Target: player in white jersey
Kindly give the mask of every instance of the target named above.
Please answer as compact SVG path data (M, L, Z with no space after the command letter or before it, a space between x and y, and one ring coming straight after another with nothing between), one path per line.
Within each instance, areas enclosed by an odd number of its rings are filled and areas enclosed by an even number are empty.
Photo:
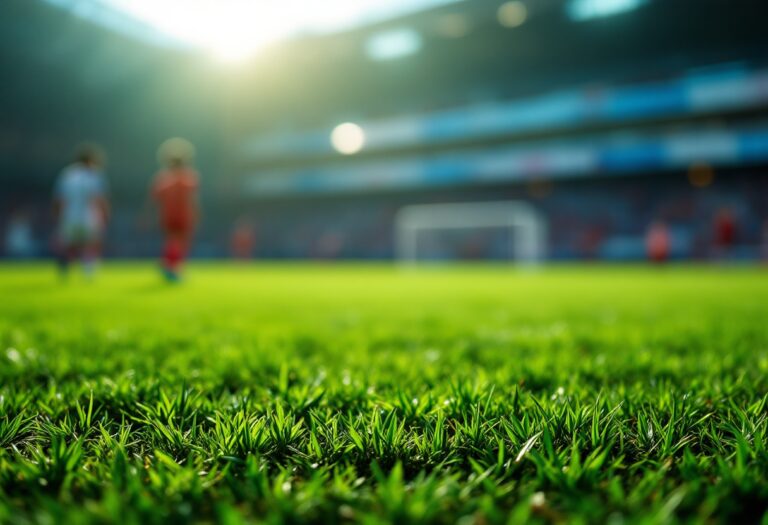
M57 238L60 269L65 275L71 262L77 258L81 258L86 276L91 277L95 269L95 265L100 253L102 235L107 221L109 210L105 182L100 170L104 163L104 156L100 147L91 144L81 145L78 150L75 162L63 170L57 179L54 194L54 212L58 223Z

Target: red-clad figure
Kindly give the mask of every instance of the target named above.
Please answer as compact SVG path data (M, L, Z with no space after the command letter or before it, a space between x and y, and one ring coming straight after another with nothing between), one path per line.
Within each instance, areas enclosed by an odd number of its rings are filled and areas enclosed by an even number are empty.
M670 250L671 244L670 235L667 226L661 221L652 223L646 235L646 248L648 259L655 263L662 263L667 261L670 255Z
M256 247L257 237L256 229L252 221L245 219L241 219L236 223L232 233L230 245L232 257L241 260L247 260L252 258L255 247Z
M195 151L193 145L184 139L174 138L167 141L161 145L158 154L159 159L164 168L156 174L151 187L150 196L158 209L160 225L164 236L164 242L161 262L164 276L170 281L174 282L179 280L182 266L189 252L193 234L199 218L198 192L199 182L199 175L192 166Z
M716 214L713 225L714 227L714 246L716 255L721 256L727 256L727 255L736 242L738 233L736 219L732 212L728 208L723 208Z

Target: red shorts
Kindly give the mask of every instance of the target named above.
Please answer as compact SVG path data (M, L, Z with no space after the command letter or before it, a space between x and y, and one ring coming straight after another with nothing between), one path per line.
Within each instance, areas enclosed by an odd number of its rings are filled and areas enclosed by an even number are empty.
M164 232L169 234L186 235L191 234L194 228L194 222L190 216L167 216L163 218L162 225Z

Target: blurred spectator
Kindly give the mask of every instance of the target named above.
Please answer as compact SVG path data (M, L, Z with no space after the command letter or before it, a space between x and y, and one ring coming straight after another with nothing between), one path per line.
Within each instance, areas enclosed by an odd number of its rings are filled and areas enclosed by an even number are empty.
M597 257L599 249L606 238L606 232L604 227L598 224L593 224L586 227L580 238L579 247L579 251L582 257L589 259L594 259Z
M81 259L86 277L91 278L94 273L97 260L100 254L102 237L109 214L109 205L106 195L106 184L100 170L105 162L105 154L99 146L89 143L79 146L74 163L64 169L57 179L54 192L54 214L58 223L56 243L60 271L64 277L67 273L71 262L77 258Z
M8 256L15 258L25 258L33 256L35 253L36 244L34 240L31 223L26 213L18 212L12 216L7 227L5 241L5 251Z
M230 246L232 258L242 260L247 260L252 257L256 244L256 229L252 221L246 218L237 221L232 233Z
M761 236L761 244L760 249L761 253L761 257L763 261L768 262L768 219L763 224Z
M315 258L326 259L333 259L339 257L343 249L345 242L344 236L336 232L324 232L317 240L315 244L314 255Z
M194 231L199 218L198 192L199 176L192 166L195 153L194 145L184 139L172 138L163 143L158 150L158 159L164 168L156 174L151 189L151 197L158 209L161 228L164 236L164 242L161 265L164 276L171 283L179 280L182 266L189 252Z

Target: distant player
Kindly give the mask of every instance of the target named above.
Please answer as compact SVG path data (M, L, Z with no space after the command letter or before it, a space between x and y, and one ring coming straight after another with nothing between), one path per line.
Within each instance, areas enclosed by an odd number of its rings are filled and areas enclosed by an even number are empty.
M199 216L198 196L199 176L192 166L195 152L194 146L184 139L172 138L163 143L158 150L158 157L163 169L157 173L151 186L150 195L158 210L160 224L164 237L164 243L161 262L163 274L169 281L174 282L179 280L182 266L189 252L193 235Z
M716 258L727 258L731 253L737 241L738 229L735 216L729 208L721 208L714 217L713 226L713 246Z
M77 150L75 162L63 170L56 181L54 193L54 214L58 223L56 241L60 271L65 277L72 262L79 257L82 261L84 272L89 279L93 276L98 258L100 254L102 237L109 215L109 207L105 181L101 172L105 159L104 151L96 144L83 144Z
M670 255L670 235L667 226L661 221L652 223L646 235L646 248L648 259L653 262L658 264L666 262Z

